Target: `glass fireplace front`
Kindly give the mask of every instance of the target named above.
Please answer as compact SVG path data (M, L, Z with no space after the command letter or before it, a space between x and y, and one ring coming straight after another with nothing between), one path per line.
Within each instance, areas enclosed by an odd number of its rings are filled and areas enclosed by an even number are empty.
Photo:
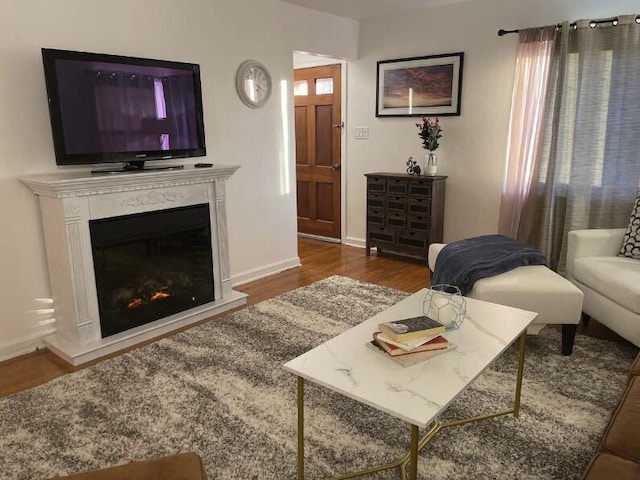
M197 205L89 221L100 318L102 338L178 313L214 300L214 285L209 205Z

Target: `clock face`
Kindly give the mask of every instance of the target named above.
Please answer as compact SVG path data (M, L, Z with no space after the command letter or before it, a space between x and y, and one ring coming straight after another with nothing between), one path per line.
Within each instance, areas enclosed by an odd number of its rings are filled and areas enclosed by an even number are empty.
M260 107L266 103L270 97L272 85L270 75L265 66L255 60L247 60L240 65L236 75L236 86L237 92L241 100L248 106L252 108Z

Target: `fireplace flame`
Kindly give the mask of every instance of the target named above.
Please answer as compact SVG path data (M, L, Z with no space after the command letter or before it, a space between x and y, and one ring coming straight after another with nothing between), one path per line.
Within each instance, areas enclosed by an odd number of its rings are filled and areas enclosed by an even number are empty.
M156 290L148 294L144 294L140 297L135 297L127 303L127 309L134 309L144 304L162 299L171 296L170 293L165 292L160 290Z
M164 298L171 296L168 293L160 291L156 291L151 295L150 300L153 301Z
M130 302L128 303L127 308L132 309L137 307L141 305L143 301L139 298L135 298Z

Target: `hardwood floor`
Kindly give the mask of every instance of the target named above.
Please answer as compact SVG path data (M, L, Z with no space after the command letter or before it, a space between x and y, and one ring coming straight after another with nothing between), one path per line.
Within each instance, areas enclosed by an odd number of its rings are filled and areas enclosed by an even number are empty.
M367 258L363 249L301 238L298 243L302 267L293 269L233 288L249 295L248 304L253 304L333 275L340 275L363 281L410 292L414 292L430 284L430 273L424 262L414 261L388 256L378 256L374 254ZM0 363L0 398L41 384L57 377L97 363L103 359L78 367L72 367L45 349ZM588 329L579 326L578 333L621 342L627 342L592 319ZM142 344L152 343L153 339ZM200 323L213 320L208 319Z
M372 255L366 258L364 249L300 238L298 242L299 252L302 268L292 269L273 276L236 287L236 289L248 294L252 304L301 286L309 284L332 275L340 275L363 281L410 292L414 292L429 285L430 275L425 262L402 259L389 256L380 256Z

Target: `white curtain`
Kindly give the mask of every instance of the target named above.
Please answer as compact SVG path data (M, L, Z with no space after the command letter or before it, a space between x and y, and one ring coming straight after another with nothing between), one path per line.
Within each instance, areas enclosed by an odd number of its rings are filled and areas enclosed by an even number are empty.
M499 221L499 232L513 238L517 237L522 209L531 185L539 152L542 135L543 115L555 38L557 30L555 26L540 28L532 28L520 31L510 121L506 173L503 187Z

